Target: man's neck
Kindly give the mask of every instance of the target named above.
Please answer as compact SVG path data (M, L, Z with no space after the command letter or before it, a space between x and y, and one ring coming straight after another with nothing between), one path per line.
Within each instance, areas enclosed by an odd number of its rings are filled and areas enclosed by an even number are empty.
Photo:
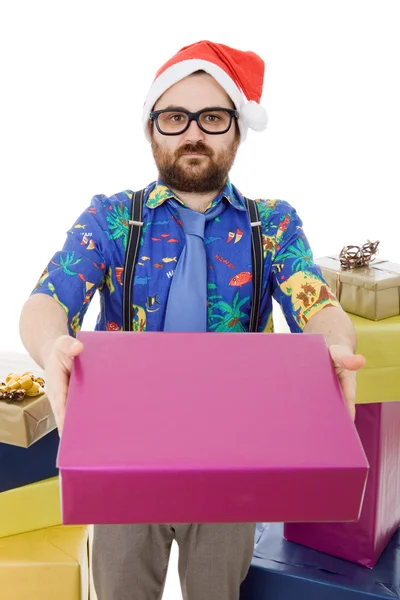
M193 193L181 192L171 189L175 196L180 200L187 206L193 210L199 212L204 213L210 204L218 194L218 191L210 192L202 194Z

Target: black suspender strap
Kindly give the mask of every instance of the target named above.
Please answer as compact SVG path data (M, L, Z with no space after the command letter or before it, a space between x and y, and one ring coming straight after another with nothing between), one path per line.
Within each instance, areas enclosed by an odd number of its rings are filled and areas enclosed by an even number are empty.
M143 210L143 206L144 190L134 192L132 199L131 219L129 221L129 233L126 251L123 278L123 331L132 331L132 287L141 235L141 231L143 224L142 218Z
M253 296L250 317L249 332L257 332L258 328L262 290L263 262L263 247L261 229L261 224L256 201L244 198L249 216L252 232L252 270L253 268L252 278Z
M129 232L125 258L123 278L123 331L132 331L132 295L133 283L141 234L143 223L142 219L143 209L144 189L133 194L132 201L131 218L129 221ZM256 202L244 197L252 231L252 278L253 296L250 317L249 332L257 332L259 319L262 289L263 261L263 249L261 229L261 223Z

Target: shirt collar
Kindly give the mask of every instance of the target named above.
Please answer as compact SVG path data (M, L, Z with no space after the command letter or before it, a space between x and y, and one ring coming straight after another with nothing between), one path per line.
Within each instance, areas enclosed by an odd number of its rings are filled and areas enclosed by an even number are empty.
M174 199L184 206L184 203L175 196L173 192L159 179L147 188L148 194L146 205L149 208L154 209L170 199ZM238 210L246 210L243 197L237 189L233 186L228 178L226 183L219 194L216 196L207 209L214 207L224 198L235 208Z

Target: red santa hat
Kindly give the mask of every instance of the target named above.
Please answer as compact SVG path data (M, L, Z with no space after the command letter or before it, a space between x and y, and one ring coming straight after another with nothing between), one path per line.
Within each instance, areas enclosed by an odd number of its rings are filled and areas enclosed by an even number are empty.
M241 135L241 142L245 139L248 127L258 132L264 130L267 125L267 112L260 104L261 99L265 66L264 61L256 54L250 51L242 51L208 41L200 41L182 49L159 69L149 91L144 105L143 116L143 123L146 136L149 140L148 127L149 115L157 101L166 90L182 79L198 70L203 70L212 76L228 94L239 113L238 123Z

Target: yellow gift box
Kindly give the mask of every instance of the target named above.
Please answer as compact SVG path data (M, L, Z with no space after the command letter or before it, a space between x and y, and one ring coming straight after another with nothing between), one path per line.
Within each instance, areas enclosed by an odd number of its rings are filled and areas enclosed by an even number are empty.
M366 365L357 374L357 390L356 403L361 404L396 401L400 401L400 316L393 317L379 321L372 321L349 313L357 334L357 352L366 358Z
M55 477L46 480L17 488L0 493L0 538L49 527L62 524L59 483L59 478ZM4 599L0 594L0 600Z
M89 595L88 542L87 527L59 526L13 536L0 540L0 600L87 600Z

